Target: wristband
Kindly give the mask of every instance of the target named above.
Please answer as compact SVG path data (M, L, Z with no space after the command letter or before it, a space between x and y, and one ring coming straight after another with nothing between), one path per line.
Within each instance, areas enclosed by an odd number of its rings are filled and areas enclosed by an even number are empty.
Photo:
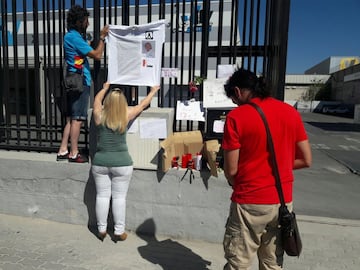
M104 42L105 42L105 38L101 38L100 36L100 40Z

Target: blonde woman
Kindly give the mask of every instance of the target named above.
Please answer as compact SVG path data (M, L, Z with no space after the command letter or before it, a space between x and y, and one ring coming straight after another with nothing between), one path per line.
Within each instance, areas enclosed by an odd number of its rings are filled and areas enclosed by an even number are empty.
M128 122L132 120L140 114L150 103L153 97L161 87L157 86L152 87L149 93L137 106L128 106L126 98L120 88L115 88L107 94L110 85L107 81L95 97L93 109L93 115L98 134L97 147L92 163L92 172L94 177L96 188L96 213L99 239L103 241L107 233L107 219L109 211L110 201L112 197L112 211L114 223L114 241L124 241L127 237L125 230L126 197L133 170L133 163L127 147L126 138Z

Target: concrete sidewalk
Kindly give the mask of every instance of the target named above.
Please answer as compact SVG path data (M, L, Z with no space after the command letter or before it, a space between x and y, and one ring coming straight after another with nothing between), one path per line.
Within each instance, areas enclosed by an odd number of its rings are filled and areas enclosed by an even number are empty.
M216 269L222 269L225 262L221 244L187 240L173 239L164 236L150 237L139 236L130 231L128 239L124 242L114 243L109 236L102 243L91 233L86 226L61 223L45 220L0 214L0 270L25 269L46 269L50 270L59 269L83 270L88 269L94 270L141 269L187 270ZM342 269L357 270L360 266L360 221L334 219L305 216L298 216L300 229L302 236L304 249L300 258L285 256L285 262L284 269L298 270L338 270ZM223 228L219 228L214 234L223 234ZM253 269L257 269L255 263Z

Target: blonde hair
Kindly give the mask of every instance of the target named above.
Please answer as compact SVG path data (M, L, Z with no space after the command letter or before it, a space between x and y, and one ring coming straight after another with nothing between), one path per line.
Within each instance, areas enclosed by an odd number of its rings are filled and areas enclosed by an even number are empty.
M121 133L125 132L128 122L128 107L127 100L122 91L118 88L114 88L105 98L103 104L103 108L101 116L101 124L105 126L114 131L117 130Z

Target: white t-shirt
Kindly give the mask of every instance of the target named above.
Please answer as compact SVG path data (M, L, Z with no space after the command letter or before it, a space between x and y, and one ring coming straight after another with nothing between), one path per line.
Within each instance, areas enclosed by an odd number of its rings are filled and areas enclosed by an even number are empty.
M149 86L160 85L160 84L162 49L165 38L165 20L162 20L142 25L126 26L122 26L110 25L107 43L108 61L108 81L112 84L118 84L138 86Z

